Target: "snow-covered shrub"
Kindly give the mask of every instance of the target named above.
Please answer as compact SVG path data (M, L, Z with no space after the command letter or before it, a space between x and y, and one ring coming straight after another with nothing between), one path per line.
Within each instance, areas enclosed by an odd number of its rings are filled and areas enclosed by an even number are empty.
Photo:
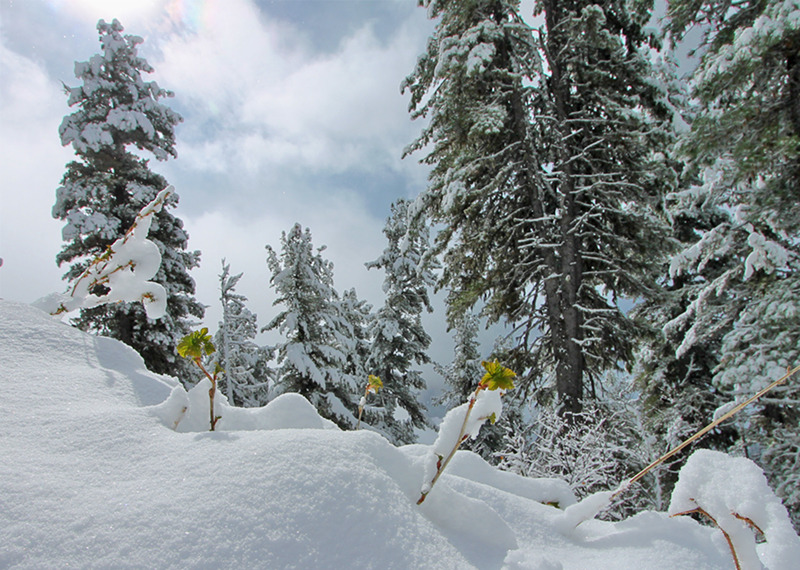
M423 502L462 443L468 438L477 436L481 427L487 419L494 424L502 412L502 395L508 390L513 389L514 372L495 361L482 363L486 373L467 402L451 410L446 414L439 427L439 433L426 459L425 468L425 476L418 504Z
M82 308L91 308L106 304L127 301L141 301L149 319L159 319L166 313L167 293L163 286L150 280L155 276L161 263L161 254L157 245L147 239L153 217L158 213L175 190L171 185L162 190L157 197L143 208L126 234L111 244L104 253L96 257L65 295L58 299L57 307L51 312L58 314Z
M636 467L626 474L631 475L645 464L634 455L634 451L641 442L633 440L629 435L630 429L625 417L608 409L602 409L596 405L590 405L585 412L569 418L559 414L557 409L547 406L539 407L533 423L528 429L520 426L509 428L504 447L497 455L500 459L498 466L502 469L531 477L559 478L565 480L576 494L580 498L619 483L625 476L626 466L635 463Z

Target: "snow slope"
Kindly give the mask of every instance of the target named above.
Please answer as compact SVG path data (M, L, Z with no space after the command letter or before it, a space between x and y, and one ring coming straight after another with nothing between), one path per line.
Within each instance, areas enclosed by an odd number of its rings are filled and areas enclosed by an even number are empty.
M0 302L0 568L95 567L134 568L487 568L644 570L650 568L728 569L734 567L721 534L686 517L670 519L666 514L647 512L620 523L589 521L570 533L557 531L561 511L544 503L558 500L564 506L575 500L561 481L528 479L496 470L471 453L459 452L423 505L417 505L428 447L419 445L396 448L374 432L341 432L317 415L302 397L287 394L258 410L233 410L221 399L219 432L208 432L191 404L201 391L184 392L173 379L149 373L136 353L117 341L90 336L54 320L32 306ZM188 401L189 413L178 416Z

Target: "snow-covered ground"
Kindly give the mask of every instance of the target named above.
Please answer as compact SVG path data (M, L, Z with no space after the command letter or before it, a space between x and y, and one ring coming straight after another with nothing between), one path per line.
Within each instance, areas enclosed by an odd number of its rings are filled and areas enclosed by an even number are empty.
M417 507L428 447L419 445L396 448L372 431L342 432L323 420L301 396L286 395L257 410L234 409L218 401L218 432L207 432L208 411L199 389L186 394L174 380L147 372L137 354L117 341L87 335L54 320L32 306L0 302L0 568L100 567L105 568L464 568L589 569L640 570L660 568L729 569L734 565L722 534L687 517L670 518L664 513L645 512L618 524L589 520L575 529L565 529L563 511L545 503L558 502L563 509L575 500L561 481L530 479L495 470L475 455L460 451L425 502ZM773 560L775 570L797 568L789 556L797 537L792 533Z

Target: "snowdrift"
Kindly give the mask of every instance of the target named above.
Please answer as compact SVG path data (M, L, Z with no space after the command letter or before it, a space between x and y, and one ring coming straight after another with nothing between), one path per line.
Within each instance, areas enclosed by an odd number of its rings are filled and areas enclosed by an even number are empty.
M545 503L556 502L564 508L575 500L563 481L527 479L495 470L475 455L460 451L424 504L417 506L427 446L394 447L374 432L342 432L318 416L308 402L296 395L284 395L260 410L233 409L221 398L219 431L207 432L207 407L195 416L191 400L208 391L184 392L173 379L148 372L136 352L113 340L90 336L56 321L30 306L0 301L0 454L0 567L229 568L405 568L636 569L660 568L729 569L733 564L721 534L686 517L670 519L665 513L646 512L621 523L589 521L570 533L557 531L562 511Z

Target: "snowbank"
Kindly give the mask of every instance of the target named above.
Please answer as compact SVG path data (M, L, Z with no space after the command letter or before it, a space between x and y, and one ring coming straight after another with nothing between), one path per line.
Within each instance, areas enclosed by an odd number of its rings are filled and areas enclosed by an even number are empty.
M714 538L718 532L686 517L671 519L664 513L646 513L617 524L591 520L579 526L580 532L567 536L555 529L561 510L545 503L571 504L575 499L561 481L528 479L497 471L469 452L459 452L423 505L415 505L429 447L419 445L396 448L379 435L367 431L342 432L320 418L300 396L287 395L258 410L233 409L221 400L222 419L216 432L206 432L208 392L187 393L172 379L147 372L137 354L116 341L86 335L29 306L0 302L0 418L0 455L0 568L68 567L293 568L479 568L643 570L649 568L731 569L730 552ZM195 419L192 403L195 396L202 411Z

